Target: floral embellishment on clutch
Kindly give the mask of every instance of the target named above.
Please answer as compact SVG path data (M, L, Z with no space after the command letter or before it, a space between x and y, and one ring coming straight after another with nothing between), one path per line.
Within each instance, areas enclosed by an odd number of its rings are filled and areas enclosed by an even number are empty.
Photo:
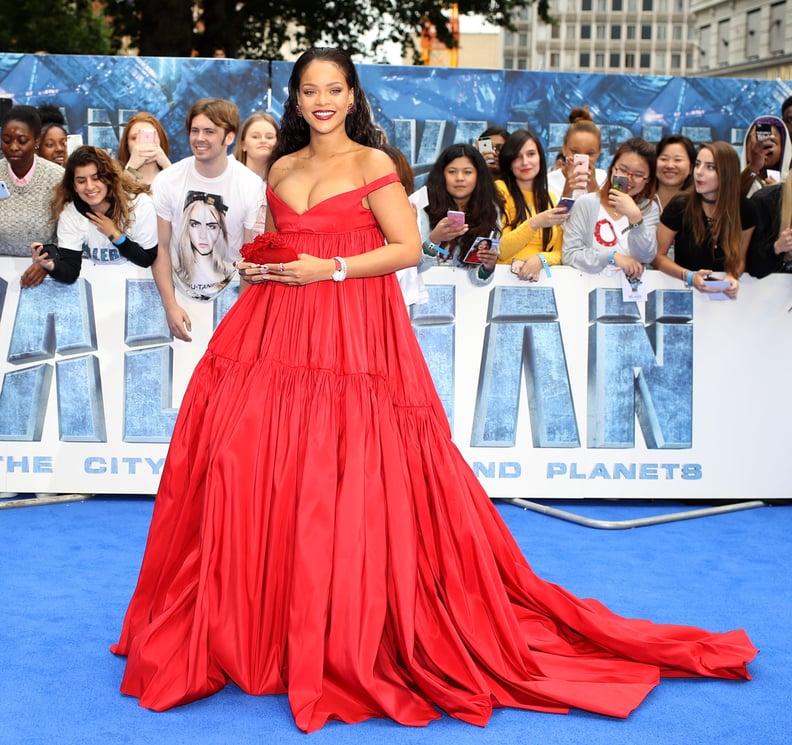
M297 253L292 247L287 245L284 239L278 234L270 232L265 232L255 237L253 241L242 246L240 252L243 260L250 263L261 264L268 264L287 263L298 259Z

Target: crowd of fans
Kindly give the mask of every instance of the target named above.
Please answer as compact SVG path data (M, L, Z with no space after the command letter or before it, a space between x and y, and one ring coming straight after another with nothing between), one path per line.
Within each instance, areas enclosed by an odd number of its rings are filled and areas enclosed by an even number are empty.
M736 299L741 275L746 271L759 278L773 272L792 272L792 182L789 174L792 157L792 97L782 104L782 116L761 115L748 126L741 155L727 142L694 143L682 134L668 135L655 145L634 137L619 145L607 169L596 167L601 154L601 133L586 108L573 109L560 152L551 168L539 136L524 128L511 133L494 126L482 133L476 147L451 146L441 154L427 181L429 205L420 222L426 264L466 264L467 247L483 234L499 244L498 254L478 256L473 281L484 284L493 277L495 263L510 264L518 278L531 282L550 275L552 265L567 264L587 273L623 272L629 280L639 280L648 266L678 278L685 286L706 293L722 292ZM497 223L483 225L477 215L493 200L477 184L483 177L482 160L495 180ZM471 214L462 224L450 225L445 209ZM495 131L502 140L495 145L491 137Z
M490 282L497 264L508 264L519 279L534 282L562 263L586 272L621 272L637 281L650 266L701 292L715 292L711 278L727 280L726 295L736 299L742 272L761 278L772 272L792 272L792 184L789 173L792 156L792 97L783 103L781 116L760 115L748 127L740 155L728 142L694 143L681 134L668 135L655 145L634 137L619 145L607 169L600 168L601 132L585 107L572 110L561 150L550 160L537 133L525 128L510 133L498 124L486 128L475 143L458 143L445 148L427 174L424 201L414 199L424 255L417 271L436 265L465 266L475 284ZM190 321L176 294L210 301L231 282L242 244L265 230L267 173L280 131L271 114L256 112L242 123L236 105L223 99L200 99L189 111L185 127L193 155L172 165L168 136L157 117L138 111L124 126L117 154L72 142L58 107L13 106L3 119L0 175L0 254L33 258L19 281L24 288L34 288L48 278L67 283L77 280L83 259L100 265L129 261L152 270L173 334L189 341ZM391 157L409 194L415 178L406 157L385 139L381 145Z

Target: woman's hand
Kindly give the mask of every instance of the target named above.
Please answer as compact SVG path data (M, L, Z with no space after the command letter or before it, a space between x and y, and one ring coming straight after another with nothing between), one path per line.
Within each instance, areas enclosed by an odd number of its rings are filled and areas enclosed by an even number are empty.
M254 264L246 262L240 262L236 265L241 278L251 284L260 284L264 282L274 282L292 285L303 285L319 281L332 279L332 275L336 270L336 264L334 259L324 259L307 254L300 254L298 260L280 264Z
M517 273L518 278L525 281L535 282L538 281L540 273L543 267L541 260L538 255L534 255L525 259Z
M54 268L55 263L53 258L51 258L45 253L43 244L39 242L35 242L31 244L31 249L33 264L41 267L46 273L51 272Z
M567 220L569 216L569 210L563 207L555 207L539 213L530 218L529 223L534 230L549 228L555 225L564 224Z
M754 127L748 138L747 148L748 152L748 165L751 172L757 173L765 167L768 154L772 150L774 145L773 136L760 140L756 136L756 128Z
M430 232L428 238L432 243L439 244L456 239L467 232L469 228L467 222L461 225L444 217L437 224Z
M561 169L565 177L565 184L561 195L565 197L570 197L574 191L593 191L597 189L594 164L590 162L589 168L584 170L580 168L580 164L576 164L570 159L565 159Z
M792 256L792 228L786 228L781 234L779 238L773 244L775 255L780 255L785 254L784 259L785 261L789 261Z
M718 279L712 276L712 270L708 269L702 269L695 272L692 279L692 285L701 292L708 293L718 293L722 292L732 299L736 299L739 288L739 282L732 274L727 274L723 279L729 282L729 287L726 289L720 289L712 286L707 280L707 278Z
M488 272L492 272L499 256L499 252L493 248L487 249L478 249L477 253L483 268Z
M120 232L114 222L109 216L90 211L85 215L91 223L104 235L108 238L113 235Z
M643 264L630 256L616 252L613 257L615 265L622 269L627 279L637 279L642 276L644 269Z
M46 270L38 263L32 263L20 277L20 284L23 288L28 287L35 287L42 283L47 274Z
M166 154L158 144L152 143L136 143L131 147L129 160L125 167L138 170L144 165L155 163L162 169L169 167L171 163Z
M643 216L640 209L631 196L625 192L617 189L609 189L608 200L609 207L627 218L630 224L640 223Z

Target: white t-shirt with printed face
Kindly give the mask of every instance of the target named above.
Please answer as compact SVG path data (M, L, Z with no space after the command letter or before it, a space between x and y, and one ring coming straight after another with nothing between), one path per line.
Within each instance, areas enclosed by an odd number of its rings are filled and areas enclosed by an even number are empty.
M58 219L57 230L59 248L82 252L83 256L90 259L97 264L123 263L128 260L120 254L117 247L86 217L79 212L73 202L68 202ZM129 203L130 221L125 230L127 237L147 250L156 248L158 240L157 231L157 220L153 200L148 194L142 193L135 196Z
M177 289L189 297L201 300L212 300L227 286L235 274L235 262L239 261L245 230L254 228L261 207L264 202L264 182L259 176L229 155L226 170L219 177L209 178L200 175L195 168L195 159L191 156L160 172L151 185L157 216L171 223L170 256L173 268L173 280Z

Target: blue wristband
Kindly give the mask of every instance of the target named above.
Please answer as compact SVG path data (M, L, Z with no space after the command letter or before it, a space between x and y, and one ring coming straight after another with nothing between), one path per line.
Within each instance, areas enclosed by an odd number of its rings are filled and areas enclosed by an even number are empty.
M424 252L428 252L433 251L441 254L444 256L448 256L450 253L439 245L432 242L432 241L428 239L423 242L422 247L424 250Z
M541 262L547 278L551 278L551 273L548 262L543 254L539 253L538 255Z
M693 286L693 282L694 272L692 271L688 271L686 278L686 283L688 287L692 287Z
M615 265L615 262L614 257L616 252L615 249L611 249L608 256L608 264L611 265Z
M120 237L115 240L111 242L116 246L120 246L127 238L126 234L122 234Z

